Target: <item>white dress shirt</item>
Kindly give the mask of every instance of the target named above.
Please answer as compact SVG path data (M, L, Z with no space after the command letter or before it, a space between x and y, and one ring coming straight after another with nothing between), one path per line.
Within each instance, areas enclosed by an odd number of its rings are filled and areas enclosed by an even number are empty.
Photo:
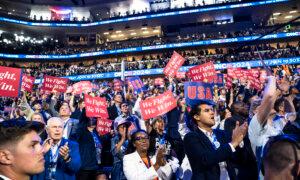
M68 134L69 130L70 126L69 128L69 123L70 117L69 119L64 121L63 137L63 138L68 139Z
M0 175L0 179L1 178L4 180L11 180L11 179L3 175Z

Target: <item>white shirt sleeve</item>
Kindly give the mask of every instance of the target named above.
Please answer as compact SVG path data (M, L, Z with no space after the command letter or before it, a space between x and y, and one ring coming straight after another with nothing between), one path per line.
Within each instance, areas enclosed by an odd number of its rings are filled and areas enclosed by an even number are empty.
M257 117L257 115L254 115L250 122L248 130L249 139L250 139L252 149L255 155L256 151L256 147L264 147L264 146L267 142L269 139L269 137L278 135L280 132L281 131L273 127L273 125L268 122L267 122L265 126L262 126L258 120Z

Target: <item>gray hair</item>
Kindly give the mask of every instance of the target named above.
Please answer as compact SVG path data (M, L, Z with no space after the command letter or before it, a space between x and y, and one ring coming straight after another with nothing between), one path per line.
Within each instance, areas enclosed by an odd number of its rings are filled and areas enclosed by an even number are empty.
M47 122L47 126L45 127L49 127L49 125L53 122L57 121L61 122L62 126L63 124L63 122L61 118L57 117L51 117Z

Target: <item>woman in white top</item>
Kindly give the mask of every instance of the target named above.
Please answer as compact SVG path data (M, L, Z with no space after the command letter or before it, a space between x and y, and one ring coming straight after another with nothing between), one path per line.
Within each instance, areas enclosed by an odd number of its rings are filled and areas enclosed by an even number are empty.
M150 158L148 154L149 144L149 138L147 132L143 130L138 130L131 135L131 141L129 147L129 151L133 152L132 153L125 155L123 159L123 170L125 175L128 180L160 180L158 179L166 180L171 179L172 173L172 162L167 162L164 157L164 153L165 149L163 148L159 148L157 153L155 157ZM130 147L132 148L131 151Z

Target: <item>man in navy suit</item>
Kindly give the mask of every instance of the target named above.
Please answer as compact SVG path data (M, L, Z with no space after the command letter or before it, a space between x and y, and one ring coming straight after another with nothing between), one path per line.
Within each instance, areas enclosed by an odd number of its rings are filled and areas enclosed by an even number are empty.
M53 117L59 117L62 119L63 123L63 137L66 139L76 139L76 133L78 128L79 120L77 119L70 118L71 114L71 112L70 105L64 101L61 105L58 113L54 108L58 101L56 96L54 94L52 98L51 99L50 108L51 114L52 112Z
M75 174L79 169L81 165L81 159L79 153L79 147L78 143L63 138L63 123L61 119L57 117L53 117L48 120L47 125L47 132L49 137L44 144L45 152L47 152L45 155L45 171L42 173L33 177L34 180L54 179L59 180L75 180Z
M213 130L212 128L215 123L215 117L213 103L209 101L200 100L191 108L190 115L193 121L197 126L194 131L187 134L184 138L184 144L185 150L191 166L193 174L192 177L193 180L207 180L232 179L236 179L236 175L234 169L231 165L230 160L234 157L236 149L242 141L247 132L248 126L246 122L240 126L238 121L234 130L233 129L232 137L228 136L224 131L220 130Z

